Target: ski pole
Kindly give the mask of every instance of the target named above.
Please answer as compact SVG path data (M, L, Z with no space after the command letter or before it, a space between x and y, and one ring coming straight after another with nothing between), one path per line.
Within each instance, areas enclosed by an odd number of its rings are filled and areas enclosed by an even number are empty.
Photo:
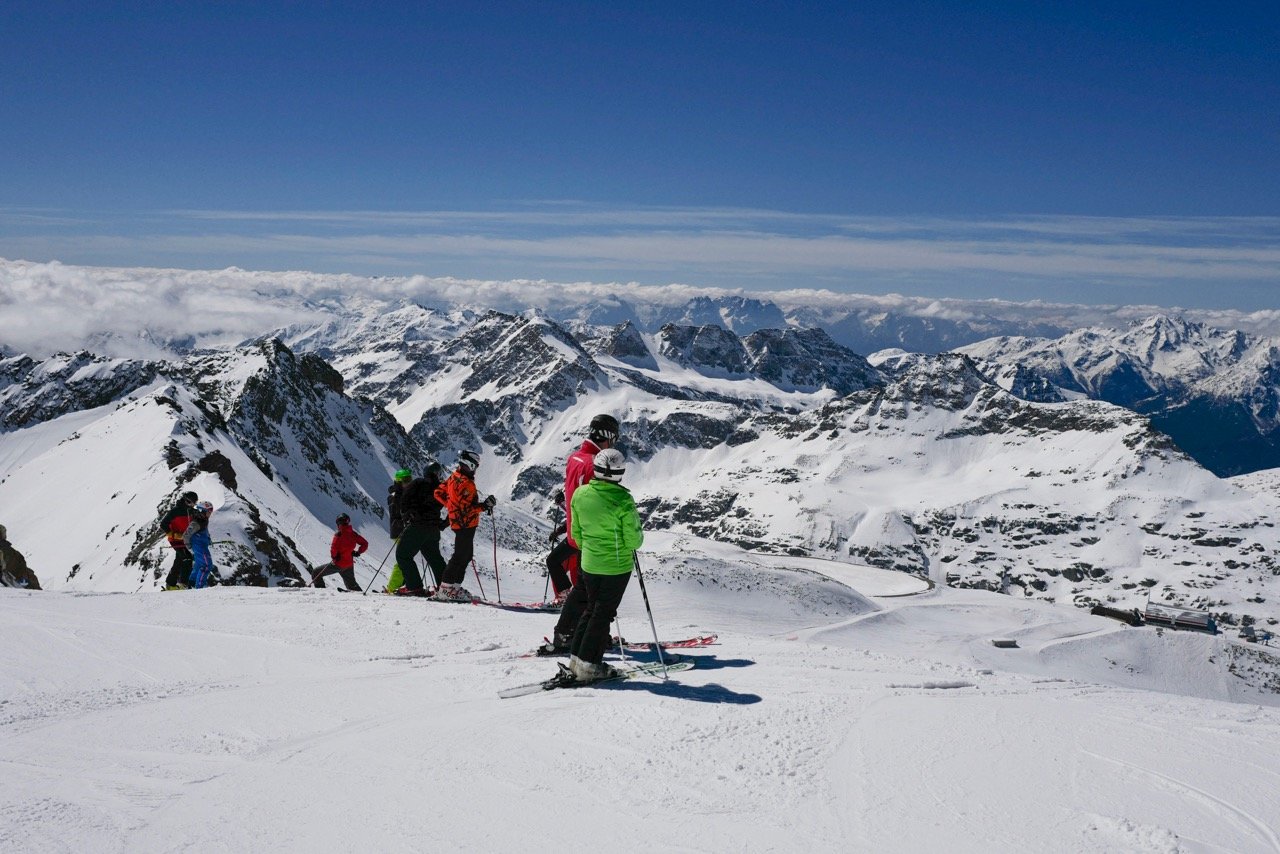
M622 663L626 665L626 658L625 641L621 629L620 620L615 615L615 625L617 633L618 647Z
M478 588L480 592L482 600L487 598L484 592L481 580L478 571L478 565L473 557L471 564Z
M548 597L549 588L550 582L550 574L549 569L546 574L546 581L544 585L544 591L543 604L546 604Z
M646 610L648 614L654 638L654 645L663 668L663 680L668 678L667 666L658 637L654 620L637 553L633 552L633 562L644 600Z
M398 543L399 538L398 537L393 540L392 545L387 554L379 565L373 577L362 593L362 595L366 595L380 574L383 567Z
M491 527L493 534L493 549L495 576L495 583L497 587L497 595L499 604L502 603L497 553L496 522L490 511L491 521Z

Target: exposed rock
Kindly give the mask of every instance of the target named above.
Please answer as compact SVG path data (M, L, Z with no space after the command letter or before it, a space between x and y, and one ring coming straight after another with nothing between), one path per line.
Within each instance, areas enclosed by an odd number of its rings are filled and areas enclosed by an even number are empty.
M9 541L6 526L0 525L0 586L23 588L33 590L41 590L38 579L34 571L28 567L25 557Z

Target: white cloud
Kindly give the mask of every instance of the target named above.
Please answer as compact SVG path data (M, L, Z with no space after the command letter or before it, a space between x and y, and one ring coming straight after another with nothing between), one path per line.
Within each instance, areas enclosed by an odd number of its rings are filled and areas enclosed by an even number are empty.
M568 305L617 297L661 305L678 305L697 295L739 293L836 314L856 309L899 310L952 321L988 314L1070 325L1140 316L1156 304L1209 306L1196 315L1217 325L1269 332L1280 323L1271 291L1280 278L1280 218L1152 218L1036 217L969 219L817 216L731 208L608 208L565 202L516 206L500 211L167 212L110 217L63 211L0 210L0 256L116 266L88 267L54 263L0 262L0 343L29 350L76 346L103 334L134 341L143 326L162 339L236 340L325 316L324 302L359 293L379 298L556 310ZM289 270L353 270L389 276L307 272L252 273L237 269L203 272L184 268L231 266Z
M613 302L621 298L637 306L681 306L696 296L742 295L773 301L785 309L807 308L834 320L856 310L886 311L958 321L992 317L1067 327L1122 324L1170 308L1152 305L1088 306L1042 301L936 299L895 294L874 295L841 293L828 289L789 288L770 291L700 287L686 284L644 285L635 283L571 282L520 279L492 280L424 276L374 277L303 272L253 272L233 268L210 271L143 268L105 268L0 260L0 344L34 355L86 347L118 355L156 356L158 341L193 339L199 347L229 344L292 325L325 323L345 300L364 298L394 302L405 300L440 306L456 304L513 311L536 308L555 314L591 302ZM1218 326L1268 334L1280 332L1280 310L1247 311L1188 311L1190 317Z

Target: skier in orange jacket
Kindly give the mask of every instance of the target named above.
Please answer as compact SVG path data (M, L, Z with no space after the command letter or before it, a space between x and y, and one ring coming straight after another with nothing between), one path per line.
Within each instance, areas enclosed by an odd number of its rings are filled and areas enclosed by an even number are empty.
M475 533L482 513L491 512L497 501L492 494L480 502L474 480L474 474L480 463L479 456L470 450L459 453L459 460L455 471L435 491L435 497L446 509L449 525L455 536L453 553L446 566L442 582L433 597L438 600L472 602L473 596L461 586L467 566L473 559Z

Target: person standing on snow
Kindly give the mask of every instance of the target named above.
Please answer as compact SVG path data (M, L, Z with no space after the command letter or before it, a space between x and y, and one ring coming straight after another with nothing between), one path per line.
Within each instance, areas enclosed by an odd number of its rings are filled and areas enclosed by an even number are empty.
M206 501L192 506L188 524L183 534L183 540L192 557L192 568L190 574L190 588L198 589L208 586L211 581L210 577L214 572L211 554L211 536L209 530L209 521L214 509L210 502Z
M546 558L547 573L555 593L554 604L562 606L572 586L571 574L576 578L578 569L578 558L577 551L567 540L567 523L565 505L565 493L561 488L554 496L555 507L549 516L558 523L549 536L548 541L552 547Z
M472 601L472 595L461 586L467 566L472 560L474 552L474 540L481 513L491 513L497 501L492 494L480 502L473 477L480 463L478 454L471 451L461 451L456 469L449 478L436 489L434 495L447 511L449 525L454 533L454 551L445 568L444 577L433 598L448 601Z
M389 516L389 532L393 541L398 541L405 527L402 507L403 495L413 479L410 469L400 469L395 473L393 483L388 487L387 505ZM403 574L397 559L389 574L385 592L394 593L403 585Z
M592 480L596 455L603 450L613 449L620 435L620 425L617 419L607 414L598 414L589 423L588 437L566 462L564 490L567 535L565 542L568 548L560 559L563 564L571 558L577 558L576 565L570 563L568 572L572 587L564 599L560 617L553 631L552 639L543 649L543 653L562 653L568 651L571 639L587 601L586 592L579 583L581 560L579 545L573 533L572 497L578 488Z
M603 655L610 642L610 626L616 615L634 567L634 553L643 544L643 534L636 504L630 493L620 482L626 470L625 459L619 450L609 448L595 454L593 464L594 478L576 491L571 501L571 532L581 551L581 569L578 585L585 590L586 602L570 642L569 669L577 682L589 682L615 675L615 669L603 663Z
M162 518L161 526L171 547L174 551L174 561L165 579L164 590L172 590L185 589L191 572L193 559L192 554L183 537L185 531L189 524L191 511L198 501L198 495L191 490L182 494L179 500Z
M421 553L432 574L434 586L438 589L446 575L446 564L439 550L440 532L445 525L442 515L442 507L435 494L440 485L443 468L435 461L427 466L423 477L412 481L402 495L401 503L404 525L396 547L396 560L403 574L404 584L392 591L398 595L426 596L423 578L416 565L416 556Z
M369 545L366 539L355 531L348 514L342 513L336 519L337 530L331 542L331 562L316 569L312 574L312 585L317 588L325 588L323 576L334 573L339 574L348 591L357 591L361 589L354 577L354 559L367 551Z

